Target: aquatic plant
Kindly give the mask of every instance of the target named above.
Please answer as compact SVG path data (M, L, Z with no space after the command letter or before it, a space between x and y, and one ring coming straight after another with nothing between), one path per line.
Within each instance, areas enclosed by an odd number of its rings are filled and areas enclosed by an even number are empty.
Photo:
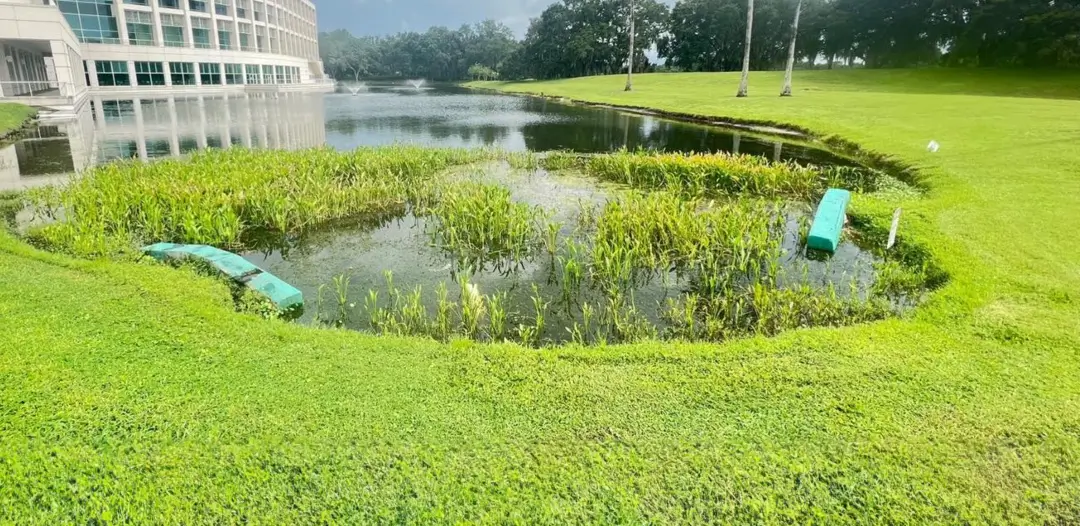
M838 186L858 191L871 190L878 173L869 170L853 168L838 168L826 170L787 162L772 162L757 156L722 153L697 154L660 153L624 150L619 152L590 157L585 165L587 173L608 180L646 189L663 189L685 196L698 197L731 195L809 200L823 192L828 186Z
M186 159L170 159L147 163L128 161L96 167L63 187L32 192L26 197L39 214L60 220L33 233L33 239L46 246L86 256L110 255L138 243L160 242L203 243L225 248L243 248L245 236L254 231L274 231L285 237L333 220L362 216L400 216L411 206L427 206L438 189L433 177L445 168L497 157L496 152L485 150L435 149L405 146L393 146L340 152L327 148L297 151L230 149L201 151Z
M539 243L540 225L547 214L542 210L513 200L508 189L496 185L467 182L448 186L442 193L439 200L427 213L430 220L430 236L432 245L450 254L461 268L472 268L478 271L493 266L495 270L508 271L517 268L532 255Z

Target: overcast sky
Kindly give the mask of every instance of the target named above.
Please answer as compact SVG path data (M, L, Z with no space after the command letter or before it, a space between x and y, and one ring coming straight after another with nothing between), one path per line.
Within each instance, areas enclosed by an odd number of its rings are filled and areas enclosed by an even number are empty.
M523 36L530 18L538 15L554 0L316 0L319 30L347 29L357 35L383 35L406 31L423 31L432 26L438 25L454 28L467 23L473 23L490 18L504 23L514 30L518 36Z
M438 25L453 28L490 18L505 23L521 38L528 27L530 18L537 16L556 0L315 0L319 29L323 31L346 29L357 35L385 35L405 31L423 31L432 26Z

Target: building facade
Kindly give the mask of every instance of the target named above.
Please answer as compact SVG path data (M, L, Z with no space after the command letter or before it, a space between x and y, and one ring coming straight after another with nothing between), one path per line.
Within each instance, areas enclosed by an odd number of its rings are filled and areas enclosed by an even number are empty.
M30 97L29 103L41 106L70 106L73 111L88 94L157 91L269 91L332 90L332 83L325 77L319 56L315 6L310 0L0 0L0 50L7 67L0 67L1 98Z

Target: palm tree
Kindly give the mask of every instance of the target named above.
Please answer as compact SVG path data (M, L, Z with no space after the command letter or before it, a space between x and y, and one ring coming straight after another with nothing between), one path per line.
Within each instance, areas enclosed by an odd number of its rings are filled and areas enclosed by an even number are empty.
M749 73L751 50L752 29L754 13L754 0L747 0L748 4L747 24L744 51L744 58L743 63L742 76L737 97L746 97L748 93Z
M802 0L798 0L797 6L792 28L792 34L789 49L789 53L786 70L784 84L782 90L781 97L788 97L792 96L792 76L795 59L796 42L801 11Z
M627 82L624 91L632 91L633 72L635 49L635 4L634 0L629 0L630 9L629 14L629 49L628 72Z

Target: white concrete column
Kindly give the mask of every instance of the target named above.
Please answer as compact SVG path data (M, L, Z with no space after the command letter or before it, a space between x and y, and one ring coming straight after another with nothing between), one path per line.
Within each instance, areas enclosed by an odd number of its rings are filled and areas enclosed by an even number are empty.
M219 63L220 72L219 83L222 85L227 85L226 78L226 63L222 62L223 63ZM226 105L227 108L227 102Z
M127 65L129 76L129 86L137 86L136 72L133 60L127 61Z
M149 3L151 8L152 24L152 32L155 45L160 48L164 46L163 32L160 15L158 9L158 0L150 0Z
M87 62L87 70L89 74L90 82L90 87L99 87L99 82L97 77L96 66L96 61L87 59L86 64Z
M119 36L122 44L128 45L129 41L127 31L126 17L123 5L122 0L114 0L113 6L114 14L117 23Z

